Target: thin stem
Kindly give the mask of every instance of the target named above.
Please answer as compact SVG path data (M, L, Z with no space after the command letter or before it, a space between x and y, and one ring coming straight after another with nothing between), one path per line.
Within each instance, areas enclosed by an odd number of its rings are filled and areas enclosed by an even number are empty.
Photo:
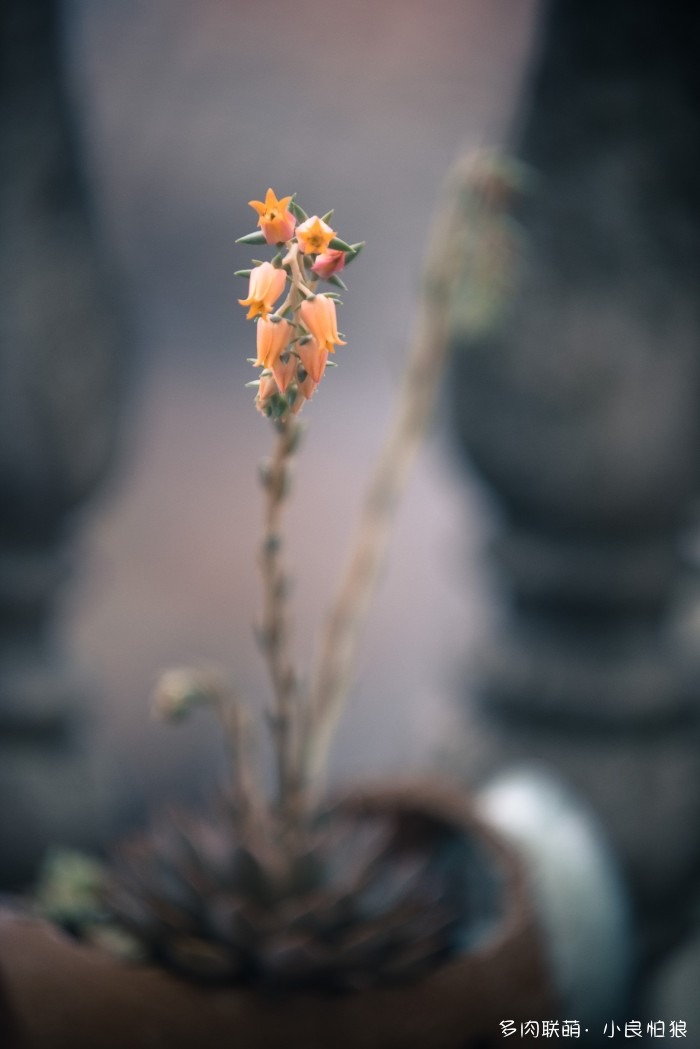
M299 259L300 250L299 245L295 243L285 257L284 262L290 266L293 287L295 288L306 297L312 296L313 292L309 287L306 282Z
M288 818L291 826L298 803L299 787L298 762L298 679L291 653L288 606L290 579L283 560L282 521L290 484L291 462L298 441L300 426L293 417L288 416L277 423L278 436L272 460L264 470L263 485L265 490L263 536L260 552L260 564L263 581L263 607L260 637L274 692L274 707L270 715L275 748L278 806L282 823Z
M197 668L174 668L162 674L155 690L153 700L153 713L158 717L170 721L180 720L196 709L205 707L215 712L224 731L230 774L230 788L228 793L235 816L236 827L244 838L250 828L259 824L265 817L264 797L255 769L255 740L248 711L227 675L215 666L205 666Z

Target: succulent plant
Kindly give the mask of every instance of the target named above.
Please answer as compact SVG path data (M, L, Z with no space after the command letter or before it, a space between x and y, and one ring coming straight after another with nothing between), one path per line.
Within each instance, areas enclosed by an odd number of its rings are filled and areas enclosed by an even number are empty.
M272 421L276 435L273 455L260 471L263 505L259 563L262 577L262 612L257 635L270 677L272 701L266 712L275 772L272 797L260 787L249 711L225 676L210 669L174 669L161 680L154 701L158 714L178 721L196 707L212 707L221 719L232 757L230 799L209 819L174 814L121 848L105 895L109 909L152 959L200 981L284 987L348 988L418 976L458 950L470 925L470 908L488 914L492 901L482 894L490 867L459 821L440 816L438 807L423 811L408 795L387 806L356 798L322 811L317 808L331 744L350 685L355 648L386 549L390 523L411 462L428 421L449 344L446 317L460 263L464 186L484 173L461 165L436 226L426 270L426 293L393 426L376 466L350 557L329 611L312 674L299 672L292 645L291 574L286 559L284 519L301 429L297 414L314 393L337 346L346 345L336 325L337 292L322 289L321 281L344 287L337 274L357 256L363 244L346 244L328 224L333 212L309 217L292 195L279 198L273 190L250 204L258 215L258 230L239 239L245 244L266 244L275 256L238 273L249 278L248 296L238 300L256 323L256 406Z
M106 892L107 905L119 922L137 938L147 957L189 978L206 983L245 984L277 988L350 989L417 978L451 956L461 947L472 909L483 916L483 885L488 884L486 857L478 853L462 827L430 811L422 811L410 797L388 805L367 797L346 800L317 815L291 848L261 832L237 841L234 822L224 805L215 821L173 812L154 826L153 831L122 844Z

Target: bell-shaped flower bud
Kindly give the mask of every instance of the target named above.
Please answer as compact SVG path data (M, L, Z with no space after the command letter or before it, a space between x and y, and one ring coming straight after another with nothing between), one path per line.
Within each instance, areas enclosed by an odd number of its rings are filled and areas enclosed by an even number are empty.
M269 415L274 401L279 395L277 384L272 374L267 373L261 376L257 394L255 400L256 408L264 415Z
M257 321L256 330L257 359L254 363L255 367L272 368L288 345L293 333L292 325L288 321L278 318L261 318Z
M238 300L240 305L249 307L247 315L247 320L259 316L265 319L284 290L286 282L286 274L283 269L277 268L268 262L263 262L251 271L249 279L249 293L246 299Z
M297 395L291 407L292 413L296 415L300 412L307 400L310 400L318 386L318 383L314 381L311 375L307 373L302 366L299 370Z
M345 345L344 341L338 336L336 310L334 300L324 295L315 295L302 302L299 308L301 319L310 334L314 336L318 343L333 354L335 345Z
M297 342L297 351L304 369L311 377L314 383L318 384L323 376L326 367L328 356L328 348L320 343L314 336L308 336Z
M291 382L296 379L298 361L295 355L289 352L283 352L270 366L276 383L280 393L285 394Z

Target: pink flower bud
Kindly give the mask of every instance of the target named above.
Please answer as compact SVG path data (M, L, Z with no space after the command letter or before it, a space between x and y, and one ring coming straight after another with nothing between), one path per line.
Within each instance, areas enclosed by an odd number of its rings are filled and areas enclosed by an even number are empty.
M316 275L324 279L328 279L329 277L342 271L345 265L346 259L345 252L338 249L330 249L317 257L311 269Z

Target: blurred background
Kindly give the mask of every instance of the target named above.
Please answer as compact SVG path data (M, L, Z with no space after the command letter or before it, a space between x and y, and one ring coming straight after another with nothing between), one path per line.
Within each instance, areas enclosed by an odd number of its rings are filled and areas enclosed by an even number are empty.
M258 464L272 447L270 427L254 410L250 381L254 333L237 303L251 252L234 241L256 225L248 200L294 192L310 214L335 208L334 225L344 240L368 242L349 272L339 324L348 341L304 416L308 425L290 516L299 652L308 661L373 458L386 428L415 308L424 243L446 169L464 149L504 144L535 174L523 185L506 169L487 172L480 188L494 210L485 243L515 258L522 273L513 301L494 331L455 333L456 362L402 508L332 763L335 783L445 765L472 782L532 759L564 776L597 813L629 884L643 967L654 966L688 934L697 915L700 807L695 519L698 434L698 124L697 15L663 11L660 0L439 0L357 0L352 5L208 0L11 0L3 14L0 455L0 685L3 879L23 882L48 841L97 844L142 821L158 799L194 800L210 791L222 759L215 726L203 716L176 730L152 722L147 701L161 669L200 660L222 663L259 708L269 687L252 633L257 611ZM691 955L665 979L665 1000L681 1019L698 971Z

